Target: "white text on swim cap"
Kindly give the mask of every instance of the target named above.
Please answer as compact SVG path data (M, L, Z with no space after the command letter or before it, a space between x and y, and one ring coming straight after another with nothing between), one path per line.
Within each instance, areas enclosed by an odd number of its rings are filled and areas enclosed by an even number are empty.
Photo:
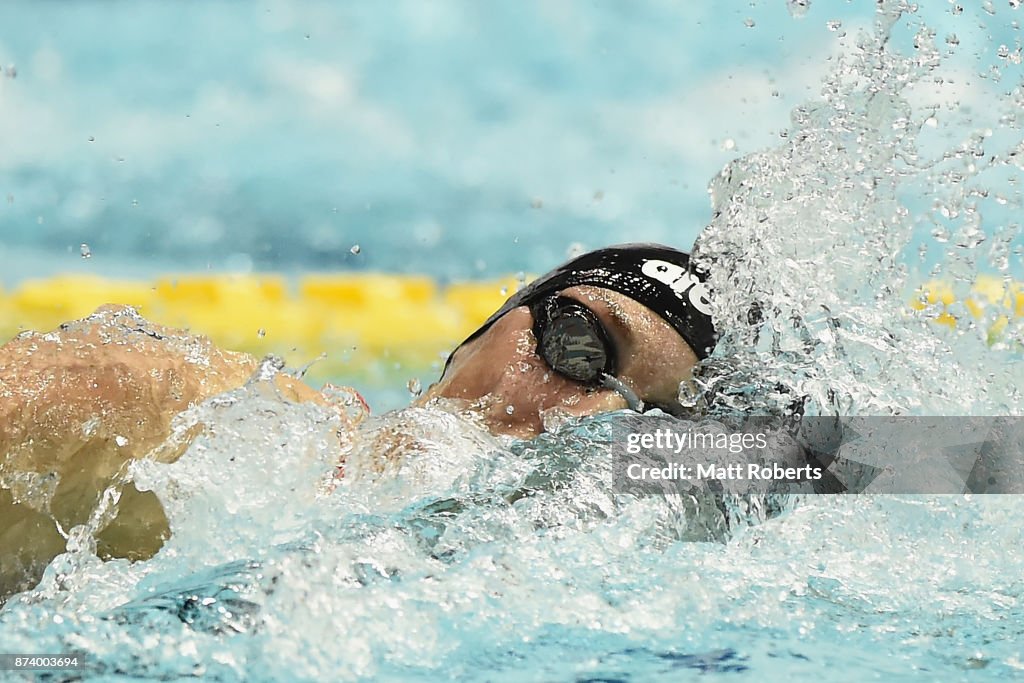
M660 260L652 259L645 262L641 269L643 274L669 286L675 295L682 300L687 293L689 301L698 311L707 315L711 315L711 311L709 291L705 283L701 282L696 276L677 265Z

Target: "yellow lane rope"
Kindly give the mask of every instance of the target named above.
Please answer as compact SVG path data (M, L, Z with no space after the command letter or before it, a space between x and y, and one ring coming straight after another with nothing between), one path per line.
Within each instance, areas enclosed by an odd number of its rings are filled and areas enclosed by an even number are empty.
M307 275L294 280L275 274L245 275L222 275L163 277L153 282L112 280L88 275L62 275L42 280L26 281L12 291L0 290L0 344L23 330L49 331L68 320L84 317L104 303L130 304L153 321L202 333L225 348L257 354L278 353L292 365L303 365L326 353L310 370L314 377L349 375L367 379L391 377L396 370L426 370L498 308L518 284L513 276L491 281L457 283L441 286L429 277L385 274L335 274Z
M518 284L515 278L441 285L427 276L372 274L310 274L294 280L275 274L161 277L153 282L112 280L88 275L62 275L43 280L26 281L12 291L0 290L0 343L26 329L47 331L68 320L83 317L105 303L129 303L153 321L203 333L223 347L257 354L277 353L296 366L327 355L312 368L313 377L354 376L392 381L396 370L407 373L430 368L504 302ZM965 309L976 318L988 317L990 334L998 335L1007 325L1010 316L1024 317L1024 286L995 276L979 276L960 307L949 283L933 282L923 284L909 306L947 325L954 325Z
M988 326L988 343L992 344L999 340L1011 317L1024 318L1024 284L1007 278L989 275L979 275L970 288L970 295L964 296L962 308L957 306L957 297L950 283L941 281L930 281L920 287L910 305L913 309L934 314L936 322L952 328L957 326L957 313L965 309L976 319L986 318Z

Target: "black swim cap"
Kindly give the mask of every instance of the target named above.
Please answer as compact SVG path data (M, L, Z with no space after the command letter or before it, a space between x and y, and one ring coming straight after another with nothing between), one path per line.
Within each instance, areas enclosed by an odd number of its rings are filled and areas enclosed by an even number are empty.
M709 294L704 274L692 267L687 253L657 244L623 244L592 251L573 259L535 280L512 296L473 333L462 344L469 342L482 334L500 318L514 308L532 303L546 296L573 286L590 285L612 290L629 297L658 314L676 330L700 359L707 358L718 339L712 321Z

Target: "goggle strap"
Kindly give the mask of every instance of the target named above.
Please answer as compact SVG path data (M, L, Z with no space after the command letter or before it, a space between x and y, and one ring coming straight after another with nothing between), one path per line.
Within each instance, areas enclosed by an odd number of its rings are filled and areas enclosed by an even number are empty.
M632 410L638 413L643 413L645 409L644 403L630 387L617 378L607 373L602 373L601 385L618 393L627 402L627 406Z

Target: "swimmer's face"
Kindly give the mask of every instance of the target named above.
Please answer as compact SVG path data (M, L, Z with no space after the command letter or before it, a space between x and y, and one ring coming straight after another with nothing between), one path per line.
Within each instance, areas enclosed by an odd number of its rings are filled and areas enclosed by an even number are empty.
M555 372L537 352L537 344L533 331L533 318L527 305L508 312L479 336L458 349L442 379L430 388L421 401L441 397L464 402L465 407L478 412L492 432L530 439L543 431L543 416L546 411L556 411L575 416L591 415L626 408L626 401L614 390L582 384ZM561 295L579 301L596 315L607 331L617 360L616 377L647 403L671 404L676 401L680 382L690 379L698 358L671 326L647 307L619 293L592 286L576 286L560 291Z

